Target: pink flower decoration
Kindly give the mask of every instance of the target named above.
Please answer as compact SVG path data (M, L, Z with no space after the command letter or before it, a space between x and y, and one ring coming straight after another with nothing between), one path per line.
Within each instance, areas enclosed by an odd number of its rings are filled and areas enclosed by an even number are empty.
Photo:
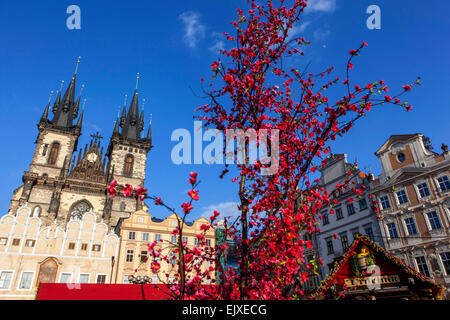
M123 190L123 193L125 197L130 197L132 193L133 189L133 188L130 184L126 184Z

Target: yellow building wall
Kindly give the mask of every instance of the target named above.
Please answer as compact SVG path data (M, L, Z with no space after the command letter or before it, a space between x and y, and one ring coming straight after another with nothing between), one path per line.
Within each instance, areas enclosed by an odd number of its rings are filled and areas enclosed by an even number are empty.
M151 264L152 258L150 253L148 253L149 258L147 262L141 264L139 254L143 251L148 252L147 244L151 243L155 241L155 234L159 234L163 242L157 246L162 248L162 254L166 256L171 247L170 243L172 232L176 227L176 223L177 219L175 213L169 216L161 222L152 221L151 215L147 211L139 210L132 213L129 218L123 220L120 227L120 239L119 262L116 283L128 283L127 279L129 275L140 276L147 276L152 278L152 283L167 283L169 279L165 274L173 275L175 268L161 260L161 268L157 274L151 271ZM187 246L193 248L195 245L195 239L197 234L204 233L200 228L202 224L211 224L206 218L201 218L193 222L193 226L184 225L183 230L183 237L188 237ZM211 242L211 246L215 247L215 233L213 228L210 228L204 237ZM133 250L133 262L127 262L126 260L128 250ZM135 232L135 239L129 239L129 232ZM143 240L143 233L148 233L149 237L148 241Z

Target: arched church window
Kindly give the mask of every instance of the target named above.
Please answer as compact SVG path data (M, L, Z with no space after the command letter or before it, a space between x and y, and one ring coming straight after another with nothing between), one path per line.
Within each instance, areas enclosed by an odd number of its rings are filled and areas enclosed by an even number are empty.
M134 160L132 155L127 155L125 158L124 171L124 175L131 175L133 166L133 160Z
M41 208L40 206L36 206L33 211L32 217L33 216L34 217L38 217L40 216Z
M51 147L50 154L48 160L48 164L55 164L56 162L60 147L60 145L58 142L54 142Z
M80 201L73 206L70 212L70 218L81 220L84 214L89 211L92 207L88 202L84 201Z

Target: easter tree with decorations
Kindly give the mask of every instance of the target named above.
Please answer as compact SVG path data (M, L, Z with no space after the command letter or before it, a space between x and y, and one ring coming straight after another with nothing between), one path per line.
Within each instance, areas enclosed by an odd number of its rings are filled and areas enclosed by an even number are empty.
M393 96L388 95L388 87L382 79L362 84L352 83L350 77L356 59L367 45L366 41L355 49L350 50L343 77L334 76L335 69L332 65L318 72L307 71L306 63L297 62L299 67L287 68L287 61L300 61L309 42L302 37L291 37L294 26L300 23L308 1L296 0L292 1L274 0L258 1L248 0L248 10L237 9L237 19L231 23L235 34L223 33L230 48L220 52L221 59L213 62L211 66L212 75L208 84L201 78L202 92L209 102L197 108L198 118L206 129L230 130L243 129L266 130L268 139L278 139L277 151L267 146L270 152L278 152L278 168L267 174L263 162L247 160L247 147L240 151L244 153L243 161L235 166L225 164L220 179L230 177L236 185L239 215L236 220L225 219L225 236L236 241L239 258L238 269L228 268L218 263L227 250L226 245L186 247L180 239L170 253L177 253L178 267L176 281L169 285L172 296L177 299L295 299L303 297L302 285L309 278L305 269L315 270L322 261L306 261L304 255L305 248L312 248L312 242L302 240L303 234L319 232L320 212L325 207L332 207L339 202L334 195L317 186L318 180L310 180L310 176L324 165L331 153L331 143L339 136L345 135L357 122L374 108L386 104L392 104L409 111L412 107L399 99L414 86L420 84L418 80L406 85ZM189 180L192 188L188 193L190 201L182 204L178 227L173 230L182 240L184 219L191 213L194 201L198 200L196 173L191 173ZM118 186L114 183L108 188L112 195L118 190L141 200L149 198L173 212L178 211L166 205L160 197L149 196L146 189L129 186ZM351 190L358 198L365 188L352 186L353 169L349 171L345 183L335 186L339 190ZM202 285L204 278L212 277L216 270L220 271L220 283L206 290ZM217 262L210 268L194 268L192 262L194 258ZM342 91L339 99L333 99L326 92L331 88ZM149 244L150 256L163 255L154 250L156 244ZM216 223L219 213L214 212L210 222ZM287 60L297 56L298 60Z

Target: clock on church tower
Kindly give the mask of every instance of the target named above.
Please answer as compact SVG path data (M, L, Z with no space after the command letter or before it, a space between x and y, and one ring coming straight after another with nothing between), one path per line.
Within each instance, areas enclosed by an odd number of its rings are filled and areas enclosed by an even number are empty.
M84 202L81 202L73 208L70 214L70 217L79 220L81 220L84 214L90 210L90 208L88 204Z

